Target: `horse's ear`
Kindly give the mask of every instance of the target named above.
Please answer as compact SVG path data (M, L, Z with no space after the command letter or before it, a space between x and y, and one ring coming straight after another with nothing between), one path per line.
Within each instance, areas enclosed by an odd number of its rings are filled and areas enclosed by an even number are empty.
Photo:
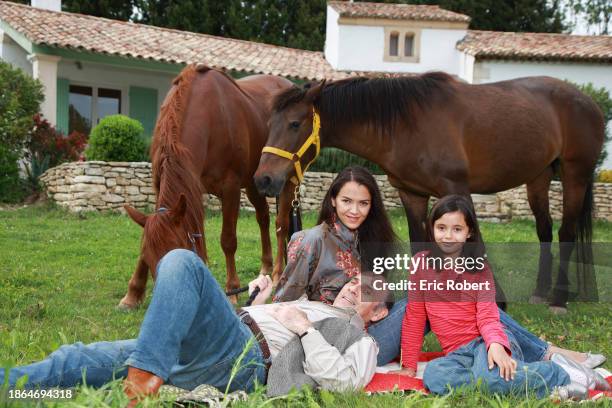
M173 221L177 224L178 224L182 221L186 211L186 198L184 194L180 194L179 198L172 212Z
M124 207L129 217L138 224L142 227L144 228L148 216L142 213L136 209L126 204L125 203Z
M314 84L310 86L306 93L305 98L307 100L313 103L317 101L320 96L321 93L325 86L326 82L325 79L318 84Z

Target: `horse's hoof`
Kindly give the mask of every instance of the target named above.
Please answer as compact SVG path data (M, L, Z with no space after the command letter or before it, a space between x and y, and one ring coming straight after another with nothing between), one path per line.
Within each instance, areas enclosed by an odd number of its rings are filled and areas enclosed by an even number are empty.
M566 315L568 312L566 307L556 306L549 306L549 310L552 314L557 315Z
M536 295L532 295L529 300L529 303L532 304L546 304L548 303L546 298Z
M140 302L132 303L133 302L128 302L122 299L118 305L116 307L117 310L124 311L131 311L135 310L140 306Z

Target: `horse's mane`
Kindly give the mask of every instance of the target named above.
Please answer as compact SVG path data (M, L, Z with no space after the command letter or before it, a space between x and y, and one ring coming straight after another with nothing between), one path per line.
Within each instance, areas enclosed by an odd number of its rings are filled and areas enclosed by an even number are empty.
M178 201L181 194L185 195L187 206L185 214L185 226L190 233L202 233L204 212L202 201L202 189L199 177L191 166L192 160L191 154L181 141L181 136L183 125L183 119L191 93L192 83L198 73L196 65L188 65L173 82L172 94L164 101L155 129L153 141L151 148L153 184L157 194L157 209L164 207L171 209ZM169 230L173 232L176 227L172 225L170 217L154 215L147 224L147 234L145 238L152 249L162 248Z
M420 75L393 78L371 77L356 77L325 83L318 99L314 102L314 106L321 115L326 127L334 127L339 124L355 122L360 123L365 122L378 129L389 130L401 119L411 126L417 122L417 115L431 106L435 100L447 97L454 91L453 83L456 81L448 74L441 72L431 72ZM284 110L291 105L302 101L308 92L308 88L302 89L294 86L276 96L273 102L273 110L278 112Z

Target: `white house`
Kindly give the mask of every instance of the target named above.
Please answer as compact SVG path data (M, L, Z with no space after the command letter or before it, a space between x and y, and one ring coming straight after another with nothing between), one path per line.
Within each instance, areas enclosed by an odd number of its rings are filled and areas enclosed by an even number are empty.
M86 131L102 117L114 113L123 113L142 121L147 132L151 134L159 107L172 79L186 63L204 62L211 66L226 69L236 76L254 73L275 74L298 80L340 79L353 74L382 73L418 73L434 70L446 71L471 83L483 83L533 75L547 75L606 88L612 95L612 36L579 36L562 34L512 33L469 30L470 17L442 9L437 6L328 1L325 52L314 52L117 21L71 13L59 12L62 0L32 0L33 7L0 1L0 57L41 80L46 89L43 114L64 131L78 129ZM612 148L608 146L609 157L604 167L612 168Z

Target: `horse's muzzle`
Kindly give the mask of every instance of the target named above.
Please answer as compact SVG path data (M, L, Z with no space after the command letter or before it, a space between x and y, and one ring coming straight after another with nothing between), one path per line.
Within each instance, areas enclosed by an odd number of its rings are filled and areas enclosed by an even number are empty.
M263 174L254 177L255 185L260 194L270 197L275 197L279 195L282 189L285 182L283 178L278 177L274 177L268 174Z

